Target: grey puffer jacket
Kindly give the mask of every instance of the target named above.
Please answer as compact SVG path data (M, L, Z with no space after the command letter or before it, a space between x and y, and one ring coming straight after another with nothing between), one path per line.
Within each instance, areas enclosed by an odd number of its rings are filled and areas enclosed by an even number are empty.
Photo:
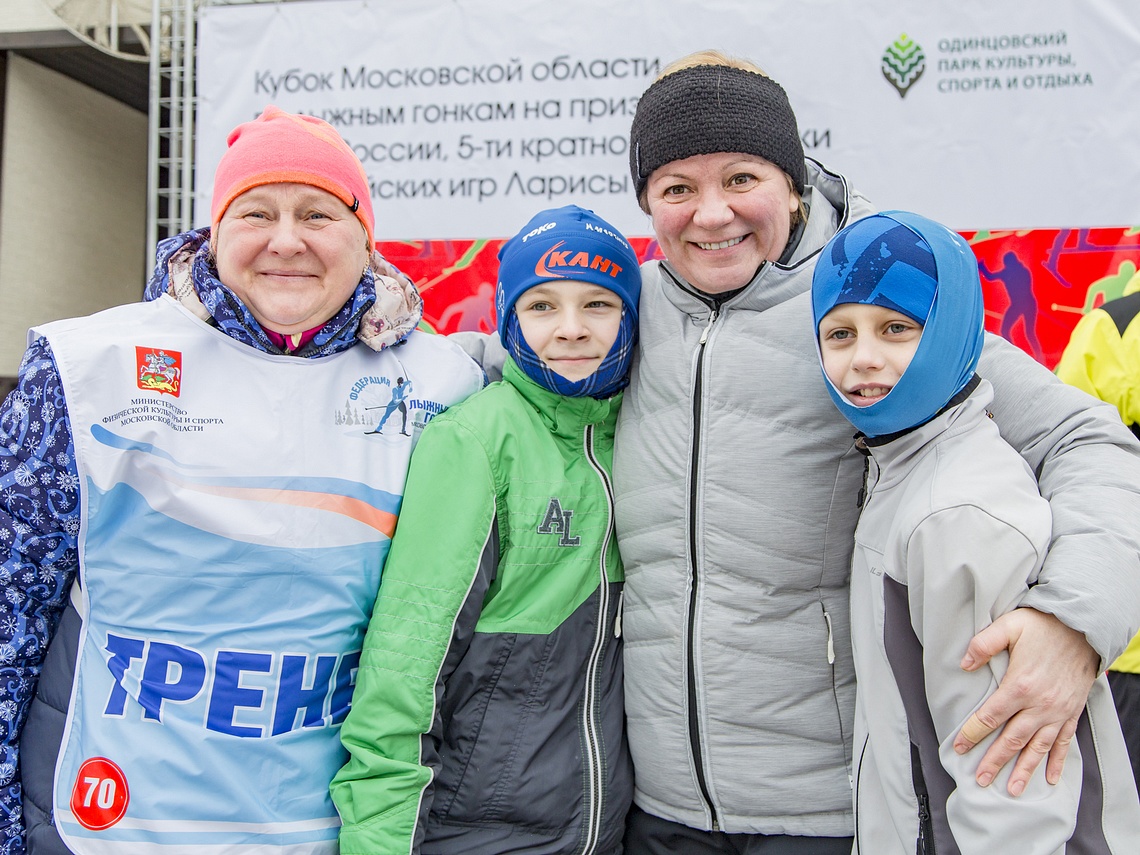
M644 264L639 348L618 423L614 473L619 544L627 572L624 615L627 719L636 780L635 803L650 813L697 828L749 833L836 836L852 835L851 748L854 690L847 587L863 462L853 443L854 430L837 412L825 390L815 350L809 292L816 254L839 228L874 211L866 199L849 189L844 178L808 160L810 217L789 264L765 263L748 286L714 311L666 262ZM1126 645L1140 607L1140 575L1134 572L1140 509L1140 447L1110 408L1063 384L1018 349L990 335L980 370L996 387L995 415L1006 439L1021 451L1050 499L1059 535L1037 585L1021 603L1052 613L1085 634L1107 663Z

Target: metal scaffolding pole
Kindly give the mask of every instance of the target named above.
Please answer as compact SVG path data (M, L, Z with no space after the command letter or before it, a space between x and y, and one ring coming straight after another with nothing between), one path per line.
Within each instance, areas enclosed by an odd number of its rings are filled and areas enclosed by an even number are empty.
M195 0L152 0L149 118L147 246L154 247L158 241L191 228L193 212L193 134L194 120Z
M152 248L162 239L193 228L194 178L194 133L196 109L196 19L198 8L211 5L245 5L255 3L281 3L293 0L151 0L149 124L147 245Z

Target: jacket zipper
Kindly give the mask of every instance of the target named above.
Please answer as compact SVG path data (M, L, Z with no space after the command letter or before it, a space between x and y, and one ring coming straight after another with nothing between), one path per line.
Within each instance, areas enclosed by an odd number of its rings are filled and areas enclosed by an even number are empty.
M853 855L862 855L859 820L860 820L860 804L862 769L870 738L865 738L859 757L855 772L855 778L852 784L854 796L854 815L855 831Z
M610 594L606 559L614 528L614 498L612 484L594 449L594 425L587 425L585 429L584 450L588 461L597 473L603 485L607 501L607 526L600 553L598 613L595 629L595 637L587 665L583 711L583 759L586 783L583 810L586 825L580 850L581 855L589 855L597 850L602 825L605 800L604 762L602 756L603 739L599 719L600 702L598 688L600 668L605 650L609 624L608 617Z
M854 443L856 450L863 456L864 462L862 484L857 496L857 508L863 509L868 499L869 471L870 452L864 435L860 434L856 436Z
M921 759L918 748L915 744L911 742L912 781L918 804L918 830L916 844L916 855L936 855L933 824L930 809L930 801L922 769Z
M686 660L688 691L688 724L690 748L700 793L710 814L712 830L719 831L718 816L709 791L701 749L697 680L694 647L699 578L697 540L697 497L698 465L702 411L701 400L703 392L702 378L704 349L712 326L719 314L714 307L699 339L693 401L693 440L690 464L690 495L689 546L691 570L691 579L687 628L687 655Z

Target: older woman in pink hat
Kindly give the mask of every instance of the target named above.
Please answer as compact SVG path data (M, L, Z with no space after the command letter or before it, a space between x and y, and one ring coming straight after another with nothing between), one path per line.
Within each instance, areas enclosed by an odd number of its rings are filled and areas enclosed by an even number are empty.
M327 784L344 760L338 729L348 711L362 638L398 514L409 457L423 423L483 385L483 372L452 343L416 330L423 304L412 283L374 251L374 219L367 177L351 149L328 123L272 108L233 131L216 175L210 226L163 241L144 302L32 329L17 388L0 409L0 738L0 837L28 853L270 852L335 854L338 822ZM373 430L399 385L411 430Z

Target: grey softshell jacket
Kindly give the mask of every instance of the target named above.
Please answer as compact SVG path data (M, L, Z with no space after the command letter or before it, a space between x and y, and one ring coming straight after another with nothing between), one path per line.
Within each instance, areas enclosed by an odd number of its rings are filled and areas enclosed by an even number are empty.
M993 392L984 379L968 398L922 426L886 443L870 440L866 500L857 530L851 587L853 644L859 684L855 728L857 855L895 855L1017 852L1021 855L1130 855L1140 849L1140 804L1107 680L1102 674L1093 687L1059 782L1050 786L1039 769L1018 799L1008 794L1009 766L988 788L979 787L974 778L977 760L953 751L954 735L1002 679L1008 660L1004 652L973 673L960 670L959 659L970 638L998 616L1016 606L1036 580L1050 540L1052 515L1024 461L1003 441L985 409ZM994 733L979 746L984 751L998 736Z

